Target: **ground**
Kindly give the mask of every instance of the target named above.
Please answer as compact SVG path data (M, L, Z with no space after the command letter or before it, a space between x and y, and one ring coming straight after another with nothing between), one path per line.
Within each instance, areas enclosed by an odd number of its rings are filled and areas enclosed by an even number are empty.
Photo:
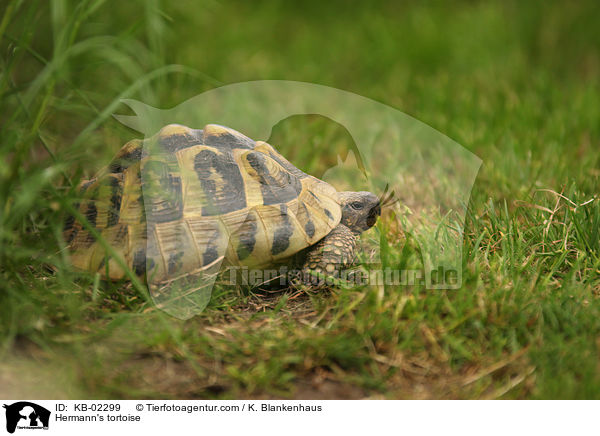
M0 22L0 157L0 398L600 398L600 97L600 9L596 3L535 2L381 3L352 7L336 2L299 4L267 2L259 6L232 2L183 3L83 1L9 1ZM431 291L418 286L337 288L315 294L283 291L267 293L246 289L217 289L205 311L187 322L174 319L155 309L130 283L103 283L93 276L69 271L61 233L64 217L77 194L71 186L99 170L125 142L140 135L119 124L110 115L129 112L118 100L131 97L165 109L218 85L258 79L300 80L344 89L385 103L421 120L478 155L483 162L472 192L464 234L463 285L459 290ZM270 140L286 157L307 172L318 175L336 161L314 150L334 150L349 140L341 127L318 117L298 117L279 124ZM420 266L417 244L398 227L380 225L372 231L384 241L391 264L408 268ZM418 190L418 179L404 189Z

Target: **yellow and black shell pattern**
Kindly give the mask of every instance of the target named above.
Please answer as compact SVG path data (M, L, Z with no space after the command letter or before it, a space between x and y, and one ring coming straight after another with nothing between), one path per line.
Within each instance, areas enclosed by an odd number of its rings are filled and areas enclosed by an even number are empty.
M341 221L341 209L336 199L337 192L331 185L299 170L267 143L253 140L230 128L212 124L198 130L175 124L164 126L152 139L130 141L122 148L107 168L79 186L80 198L77 208L87 221L87 226L70 216L66 221L64 235L69 247L72 263L78 269L100 273L103 278L122 279L126 273L89 230L90 225L135 274L143 278L151 268L153 281L167 280L192 273L221 260L227 265L262 267L282 262L326 236Z

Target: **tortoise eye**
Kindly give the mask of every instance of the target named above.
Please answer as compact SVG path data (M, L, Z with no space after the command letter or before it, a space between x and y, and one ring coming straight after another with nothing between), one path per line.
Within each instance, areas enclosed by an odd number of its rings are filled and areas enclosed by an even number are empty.
M352 202L351 205L352 208L356 210L359 210L363 209L364 206L363 205L361 202Z

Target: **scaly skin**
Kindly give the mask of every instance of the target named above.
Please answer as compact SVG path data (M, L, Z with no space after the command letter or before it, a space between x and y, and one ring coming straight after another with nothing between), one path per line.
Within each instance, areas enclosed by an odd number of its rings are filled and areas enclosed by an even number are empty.
M326 281L325 277L332 277L339 280L340 273L354 264L356 256L356 248L358 236L343 224L339 224L326 236L313 246L309 247L299 256L298 260L299 270L293 273L290 281L294 287L298 287L305 286L312 290L317 290L326 286Z

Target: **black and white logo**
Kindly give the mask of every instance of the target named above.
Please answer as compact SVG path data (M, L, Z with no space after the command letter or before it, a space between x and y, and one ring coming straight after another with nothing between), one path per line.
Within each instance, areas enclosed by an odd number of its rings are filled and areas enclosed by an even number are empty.
M29 430L34 429L48 429L50 416L51 412L43 407L31 402L21 401L8 405L2 405L6 410L6 430L10 433L14 433L16 429L25 429Z

